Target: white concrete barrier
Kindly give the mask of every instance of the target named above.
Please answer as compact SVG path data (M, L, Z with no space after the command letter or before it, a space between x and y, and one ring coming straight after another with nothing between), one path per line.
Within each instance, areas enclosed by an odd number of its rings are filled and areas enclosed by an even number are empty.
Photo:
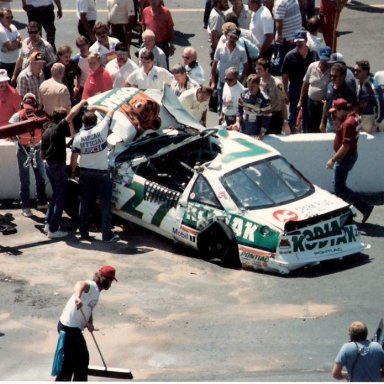
M329 191L333 191L333 173L326 168L326 162L333 154L333 144L334 134L329 133L325 134L302 134L286 136L277 136L273 135L265 137L264 141L278 150L299 170L313 183ZM384 178L383 174L384 158L384 133L379 133L374 136L364 133L360 135L358 147L359 158L348 179L348 184L350 188L356 191L368 193L384 192ZM4 140L0 140L0 154L1 158L0 171L0 199L18 199L19 183L15 144ZM34 179L31 171L31 196L35 196Z
M278 136L272 135L265 138L264 141L278 150L283 155L312 182L320 187L329 191L333 191L333 172L326 168L326 163L334 153L333 149L334 133L320 133L318 134L299 134L287 136ZM347 183L352 190L360 192L369 193L384 192L384 186L383 168L384 162L384 133L378 133L374 136L365 133L361 133L358 144L358 159L348 178Z

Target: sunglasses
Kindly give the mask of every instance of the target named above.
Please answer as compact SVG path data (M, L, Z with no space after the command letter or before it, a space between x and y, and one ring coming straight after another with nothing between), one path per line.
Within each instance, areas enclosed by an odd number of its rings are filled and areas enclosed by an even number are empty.
M354 73L359 73L362 71L359 69L354 69Z
M28 31L28 34L38 34L38 31Z
M338 78L342 76L338 75L332 74L331 73L330 78Z
M237 79L233 78L225 78L225 81L231 82L229 81L234 81Z
M129 53L126 51L119 50L114 52L117 54L122 55L126 55Z
M187 59L188 60L192 58L190 57L186 56L182 56L183 59Z

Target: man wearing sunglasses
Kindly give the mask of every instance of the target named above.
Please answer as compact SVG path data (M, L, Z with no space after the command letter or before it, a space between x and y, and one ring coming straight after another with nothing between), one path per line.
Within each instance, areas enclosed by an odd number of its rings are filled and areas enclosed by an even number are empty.
M116 57L115 52L115 45L120 41L116 38L108 35L108 26L104 23L100 22L96 22L96 23L93 29L94 34L96 37L95 43L90 46L89 51L99 54L101 58L102 64L105 67L108 62Z
M332 102L338 98L342 98L346 100L352 106L357 108L357 103L356 90L351 87L346 81L347 68L345 64L340 63L336 63L331 66L330 78L331 80L327 88L326 99L324 104L323 109L322 117L320 125L320 132L335 132L336 130L333 120L331 117L330 110L332 106Z
M28 67L30 60L31 55L36 52L41 53L47 63L56 61L56 56L53 48L50 43L41 37L41 28L40 24L32 20L27 27L28 37L23 40L19 56L16 62L15 69L12 76L11 83L16 85L16 81L21 71Z
M383 132L384 104L383 93L380 85L376 82L374 80L370 73L370 63L366 60L360 60L355 62L354 71L354 75L357 81L357 93L359 109L359 113L361 117L361 127L362 131L372 134L376 133L378 129Z

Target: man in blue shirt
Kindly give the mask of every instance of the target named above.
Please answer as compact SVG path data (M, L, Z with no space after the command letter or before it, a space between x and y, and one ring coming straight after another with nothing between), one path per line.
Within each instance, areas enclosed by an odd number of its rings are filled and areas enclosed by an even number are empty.
M337 355L332 372L333 378L340 380L345 379L352 382L377 382L382 381L384 364L384 351L381 345L376 342L370 342L367 338L368 330L366 324L360 321L354 321L349 328L349 332L350 342L344 344ZM347 372L342 371L342 367L346 367Z

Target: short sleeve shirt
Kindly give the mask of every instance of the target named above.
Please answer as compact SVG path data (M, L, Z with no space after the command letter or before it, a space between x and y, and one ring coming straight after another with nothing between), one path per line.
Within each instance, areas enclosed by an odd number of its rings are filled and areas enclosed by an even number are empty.
M226 69L233 66L238 67L242 64L244 64L248 61L245 49L242 48L238 45L234 48L232 52L228 49L226 45L217 48L214 55L214 60L218 61L218 69L219 71L218 76L220 82L224 82L225 74Z
M330 81L330 67L323 73L319 66L319 60L310 64L304 77L304 83L309 83L308 95L310 99L316 101L320 101L325 100L327 91L327 87Z
M139 68L134 71L128 76L127 81L131 86L134 86L142 90L149 89L163 89L163 85L166 84L170 85L171 81L173 80L173 76L170 72L163 68L153 66L147 75L142 68Z
M108 115L100 123L90 129L82 128L78 134L74 138L72 146L72 152L80 154L79 167L84 168L102 170L108 170L108 147L107 140L111 119Z
M351 381L358 382L381 382L381 374L380 370L384 365L384 353L383 349L379 343L366 341L356 343L352 342L346 343L342 346L335 360L336 363L347 368L348 373L351 378ZM354 364L353 372L351 371Z
M64 164L66 163L66 137L70 137L70 128L68 122L64 119L57 124L51 124L44 132L42 138L41 146L41 150L45 152L45 158L49 164L51 162L56 162Z
M77 18L80 19L80 15L81 13L85 13L88 21L97 19L97 15L96 0L76 0L76 8Z

